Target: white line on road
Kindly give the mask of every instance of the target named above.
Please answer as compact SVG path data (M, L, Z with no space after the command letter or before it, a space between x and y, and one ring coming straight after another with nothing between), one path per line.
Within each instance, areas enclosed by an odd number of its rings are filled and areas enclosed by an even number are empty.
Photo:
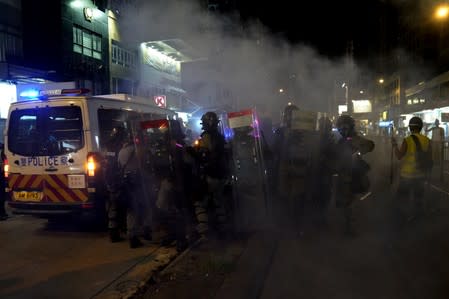
M369 197L372 193L373 192L369 192L365 194L360 198L360 201L362 201Z
M430 184L430 187L438 191L447 194L445 195L449 195L449 192L436 186L432 184Z

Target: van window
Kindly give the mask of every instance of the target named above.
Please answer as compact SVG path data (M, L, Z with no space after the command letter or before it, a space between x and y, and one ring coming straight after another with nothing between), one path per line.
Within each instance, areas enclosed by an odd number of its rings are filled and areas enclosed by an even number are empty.
M158 119L163 119L167 117L161 114L151 113L142 113L138 112L119 109L111 109L99 108L98 111L98 115L100 148L104 150L110 146L108 146L111 141L111 134L114 128L122 128L126 131L131 134L137 129L136 125L141 121L145 120Z
M129 131L128 114L129 112L125 110L113 109L98 109L98 118L100 141L100 148L106 148L109 143L111 138L111 134L114 128L122 128Z
M80 107L73 106L67 107L51 107L27 109L15 110L11 112L8 131L8 148L13 153L26 156L49 156L60 155L75 152L84 146L82 119Z

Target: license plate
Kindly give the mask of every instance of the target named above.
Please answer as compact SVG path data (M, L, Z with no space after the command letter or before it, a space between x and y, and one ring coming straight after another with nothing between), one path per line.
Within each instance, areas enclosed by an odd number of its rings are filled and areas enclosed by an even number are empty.
M85 176L83 175L68 175L68 187L72 189L79 189L86 188L86 183Z
M43 193L42 192L34 191L14 191L13 194L14 199L17 201L33 201L38 202L36 201L41 201L43 197Z

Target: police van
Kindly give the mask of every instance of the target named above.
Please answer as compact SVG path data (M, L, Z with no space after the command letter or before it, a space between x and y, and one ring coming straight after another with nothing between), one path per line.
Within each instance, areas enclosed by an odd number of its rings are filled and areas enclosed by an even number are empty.
M5 132L5 149L6 159L4 168L7 181L7 201L14 214L29 214L49 218L56 215L77 214L104 215L106 193L105 178L102 167L107 139L114 128L123 127L132 130L133 122L157 119L170 119L174 117L175 112L157 106L147 98L136 97L124 94L87 96L88 90L80 89L41 92L38 98L12 103L10 107Z

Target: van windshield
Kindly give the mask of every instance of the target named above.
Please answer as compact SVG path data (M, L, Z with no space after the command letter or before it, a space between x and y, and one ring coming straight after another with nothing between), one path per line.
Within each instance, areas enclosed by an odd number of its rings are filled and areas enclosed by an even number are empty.
M67 107L51 107L15 110L11 112L8 130L8 148L12 153L27 156L46 156L61 155L77 151L82 148L84 143L81 111L80 107L73 106Z

